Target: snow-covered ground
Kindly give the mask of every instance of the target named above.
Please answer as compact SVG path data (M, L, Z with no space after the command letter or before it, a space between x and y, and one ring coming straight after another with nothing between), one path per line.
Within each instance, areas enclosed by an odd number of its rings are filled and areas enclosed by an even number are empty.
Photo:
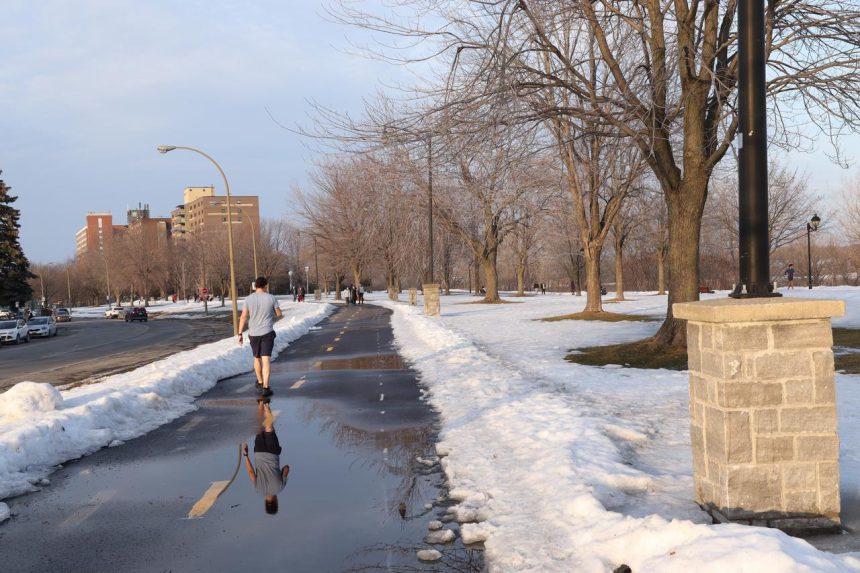
M234 337L181 352L132 371L111 376L98 383L61 392L49 384L22 382L0 395L0 500L36 489L56 465L142 435L194 409L195 398L216 384L218 380L249 371L252 363L249 344L239 347ZM283 301L284 319L275 323L276 341L273 357L329 314L335 308L328 304L301 304Z
M688 405L687 372L584 366L564 362L563 357L571 348L631 341L654 334L660 321L610 323L587 321L540 322L534 319L581 311L585 299L563 294L507 299L515 304L495 305L467 304L476 298L459 295L442 298L443 315L439 320L424 317L421 308L386 301L381 293L372 300L396 310L392 320L399 350L420 373L432 404L440 411L443 427L438 448L451 487L464 542L484 540L491 572L608 572L624 562L635 572L742 572L860 571L860 554L827 554L776 530L735 525L714 525L691 499L692 487ZM838 375L842 492L860 492L860 377ZM860 289L843 287L782 291L788 296L846 299L847 316L833 321L838 326L860 326ZM650 293L628 293L629 301L605 305L608 311L663 317L667 298ZM725 291L705 297L726 297Z

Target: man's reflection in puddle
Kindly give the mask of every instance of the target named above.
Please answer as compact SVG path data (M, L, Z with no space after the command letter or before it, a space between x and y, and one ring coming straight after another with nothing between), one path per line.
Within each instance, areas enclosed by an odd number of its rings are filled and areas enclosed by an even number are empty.
M252 484L258 493L265 497L265 511L269 514L276 514L278 510L278 499L277 494L287 485L289 470L289 465L280 466L279 458L282 449L274 429L274 417L271 411L268 399L259 399L258 404L258 414L260 421L260 428L255 438L254 449L254 464L250 462L248 443L243 443L243 451L246 469Z

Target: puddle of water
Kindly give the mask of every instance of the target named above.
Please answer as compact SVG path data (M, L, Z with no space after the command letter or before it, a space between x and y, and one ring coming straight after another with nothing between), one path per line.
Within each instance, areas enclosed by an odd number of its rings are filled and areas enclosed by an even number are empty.
M94 557L81 556L80 547L91 547L98 538L100 567L128 570L241 570L249 567L296 571L443 571L474 572L483 571L482 552L456 542L432 546L423 543L429 521L443 517L446 507L436 499L444 492L444 480L439 467L425 468L415 458L432 458L433 415L418 416L412 425L387 426L387 417L376 412L378 423L356 425L349 422L355 404L276 395L269 406L276 416L274 425L282 450L277 464L289 466L288 482L278 494L278 513L266 512L266 498L253 486L240 453L240 443L249 443L251 462L257 467L254 452L256 400L221 397L235 388L225 385L219 392L201 401L200 422L191 428L189 420L162 429L169 446L146 458L131 454L117 462L100 464L98 454L62 471L67 474L24 511L30 526L20 521L5 531L3 541L22 548L20 538L63 540L46 550L41 563L23 551L12 569L37 571L46 563L88 564L91 571ZM416 551L433 547L443 554L442 560L430 564L418 561ZM134 564L127 561L128 539L137 539ZM187 519L189 512L196 507L202 518ZM355 376L345 371L334 371L329 376ZM244 385L248 380L236 379L232 385ZM174 439L179 432L188 436L182 440Z
M311 371L362 370L400 370L408 368L405 362L395 353L389 354L365 355L319 360L302 360L292 359L281 362L272 362L272 372L292 372Z

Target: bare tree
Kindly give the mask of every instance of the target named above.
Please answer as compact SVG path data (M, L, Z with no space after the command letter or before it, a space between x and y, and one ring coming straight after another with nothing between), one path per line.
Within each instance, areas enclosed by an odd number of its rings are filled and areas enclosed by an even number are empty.
M416 61L443 54L455 66L472 55L484 64L485 73L503 75L498 82L483 82L496 93L504 88L524 97L549 91L571 97L547 99L547 107L533 111L524 121L557 116L594 119L596 126L612 126L639 149L661 187L668 210L668 259L670 288L666 319L656 338L662 343L685 345L685 325L672 317L672 304L698 299L700 225L712 172L729 149L738 125L736 98L738 64L735 28L736 0L721 3L680 0L669 4L651 0L621 4L607 0L509 0L426 3L422 0L400 0L390 16L363 13L347 2L340 2L338 14L345 21L411 41L399 44L409 49L390 59ZM766 5L766 52L769 68L767 89L773 105L774 142L787 148L803 144L805 131L810 124L835 143L843 132L860 129L860 110L856 96L860 81L860 9L849 0L787 0ZM607 89L593 92L595 66ZM428 45L430 54L416 52L415 39ZM449 79L444 89L460 87ZM415 8L414 18L409 18L407 7Z

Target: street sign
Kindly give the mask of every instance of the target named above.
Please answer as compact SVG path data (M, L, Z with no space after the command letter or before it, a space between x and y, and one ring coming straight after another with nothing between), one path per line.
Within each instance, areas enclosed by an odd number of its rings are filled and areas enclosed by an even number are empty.
M204 296L208 294L208 288L205 288L205 287L201 289L202 296L203 294Z

